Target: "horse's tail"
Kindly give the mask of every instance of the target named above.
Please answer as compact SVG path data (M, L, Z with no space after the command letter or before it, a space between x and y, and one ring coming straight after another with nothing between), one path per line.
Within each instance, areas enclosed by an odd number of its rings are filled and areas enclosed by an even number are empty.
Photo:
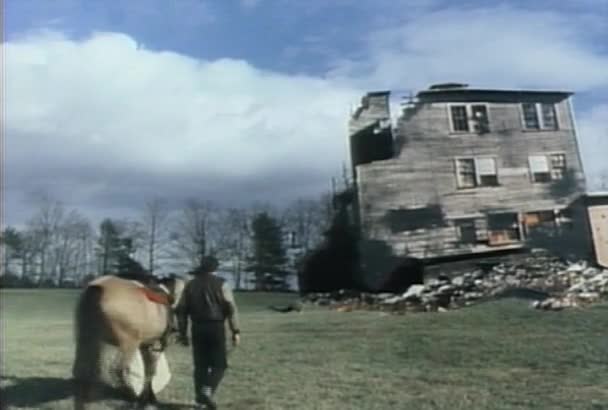
M101 339L104 323L104 319L100 304L103 288L95 285L90 285L83 292L78 302L75 313L75 335L76 349L75 358L72 371L75 380L90 382L94 381L99 377L99 373L101 358Z

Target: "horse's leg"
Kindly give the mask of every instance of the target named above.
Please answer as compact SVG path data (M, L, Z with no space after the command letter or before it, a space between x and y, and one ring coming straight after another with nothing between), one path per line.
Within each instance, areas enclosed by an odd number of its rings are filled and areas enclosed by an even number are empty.
M160 354L159 352L153 350L152 346L142 346L141 351L144 364L145 374L144 388L141 397L142 403L146 404L153 403L158 403L154 392L152 388L152 380L155 374L157 362Z
M136 342L125 338L122 342L119 347L120 351L120 358L119 371L120 379L121 383L128 395L128 399L134 402L137 398L137 394L127 387L127 375L129 368L134 356L138 350L138 346Z

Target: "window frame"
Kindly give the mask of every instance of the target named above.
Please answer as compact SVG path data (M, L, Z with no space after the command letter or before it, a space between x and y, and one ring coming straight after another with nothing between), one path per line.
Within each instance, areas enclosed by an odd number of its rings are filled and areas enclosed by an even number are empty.
M556 131L560 130L560 120L557 107L558 103L534 102L520 102L519 107L522 129L526 132ZM530 128L527 126L524 107L525 104L531 104L534 106L537 120L538 124L538 128ZM543 107L543 106L550 105L553 110L554 119L555 123L554 127L546 127L543 109Z
M566 152L562 151L552 151L554 152L532 153L528 153L528 168L531 182L534 184L547 184L564 179L568 169L568 161ZM536 181L534 177L535 174L532 171L530 160L531 157L537 157L539 156L544 156L547 162L549 170L548 171L549 179L546 181ZM557 156L563 157L563 166L559 167L562 171L562 176L559 178L554 178L554 172L553 157Z
M482 188L492 188L500 186L499 173L498 161L498 157L494 155L482 155L480 156L470 156L472 157L459 156L454 158L455 173L456 179L456 186L457 190L466 190ZM481 174L479 173L478 160L482 159L492 159L494 163L494 168L496 180L496 185L481 184ZM473 160L474 171L475 179L475 186L463 186L461 176L460 169L460 160Z
M450 134L463 135L476 135L488 133L492 131L491 125L490 104L486 102L463 102L461 103L447 103L448 118ZM452 114L452 107L465 107L467 118L467 131L457 130L454 127L454 118ZM484 106L487 120L487 128L484 132L475 130L476 121L473 117L472 106Z

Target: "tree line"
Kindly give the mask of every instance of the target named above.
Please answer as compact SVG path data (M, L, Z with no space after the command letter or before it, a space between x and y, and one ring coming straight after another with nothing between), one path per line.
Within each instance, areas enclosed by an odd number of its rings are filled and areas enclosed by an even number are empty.
M233 275L236 288L242 288L245 271L253 274L255 289L285 289L287 274L294 272L301 257L320 243L324 232L332 218L331 194L326 194L317 198L296 200L281 209L267 204L255 204L246 208L222 207L210 201L192 198L184 201L176 208L171 208L167 200L158 197L146 201L137 218L106 218L96 225L78 209L68 209L62 202L47 196L39 198L35 212L25 225L18 228L9 226L2 230L0 240L2 255L1 286L80 286L95 277L109 273L118 273L139 267L151 274L171 272L183 274L198 265L202 257L212 254L220 260L222 269Z

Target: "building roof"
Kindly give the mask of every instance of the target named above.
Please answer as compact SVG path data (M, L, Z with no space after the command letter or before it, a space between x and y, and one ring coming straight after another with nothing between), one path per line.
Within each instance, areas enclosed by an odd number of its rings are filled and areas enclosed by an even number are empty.
M542 90L520 89L494 89L470 88L465 84L447 83L434 85L430 88L417 93L417 97L422 100L439 100L444 101L452 99L458 100L475 98L495 100L505 100L538 98L545 99L563 99L571 96L574 92L561 90Z

